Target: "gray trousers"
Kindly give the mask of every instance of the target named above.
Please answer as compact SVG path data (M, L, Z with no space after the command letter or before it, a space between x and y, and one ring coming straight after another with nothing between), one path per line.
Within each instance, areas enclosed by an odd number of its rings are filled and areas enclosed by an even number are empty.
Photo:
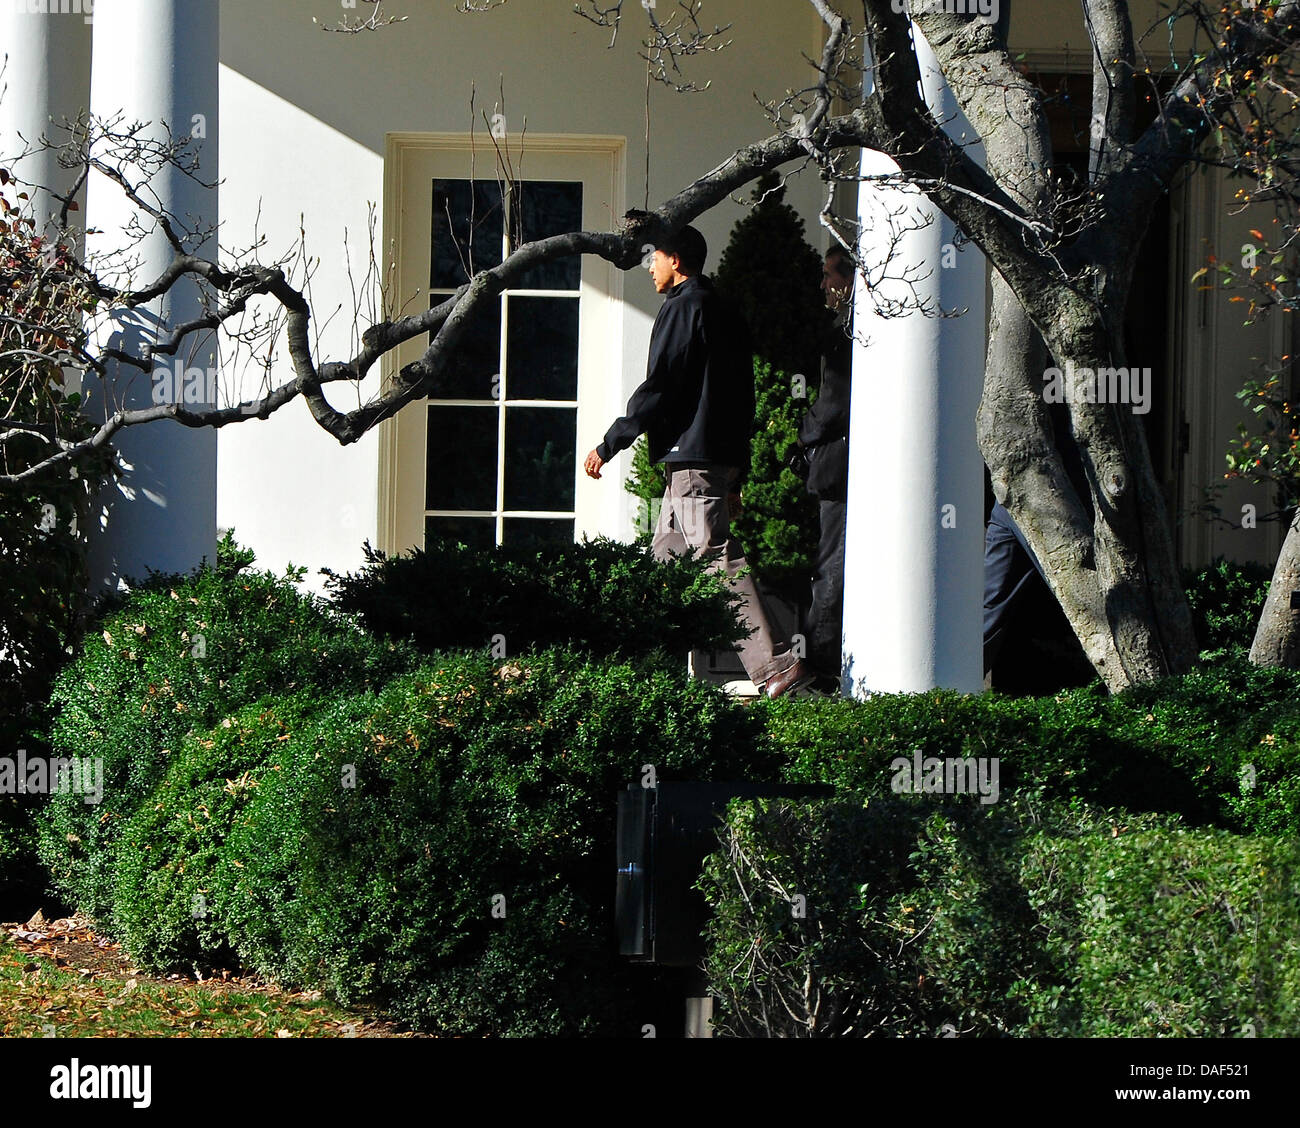
M776 636L764 601L751 576L737 576L747 566L742 546L731 535L729 497L738 484L741 472L738 468L715 465L667 464L668 481L652 543L652 554L662 562L693 547L712 557L708 567L714 571L724 571L743 603L738 608L742 624L753 630L749 637L736 644L740 659L751 681L759 685L794 665L797 656L790 652L790 639Z

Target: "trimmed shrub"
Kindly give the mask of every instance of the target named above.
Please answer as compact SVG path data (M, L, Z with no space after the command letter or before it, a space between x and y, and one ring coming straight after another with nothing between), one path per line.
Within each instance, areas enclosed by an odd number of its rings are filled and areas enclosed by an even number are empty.
M1263 1035L1296 1032L1300 961L1296 933L1300 813L1300 674L1256 668L1239 655L1220 656L1189 675L1112 696L1093 686L1038 700L944 693L877 696L863 702L786 700L756 704L791 782L829 782L843 791L831 802L767 801L733 805L719 852L708 861L700 886L715 907L707 966L723 1032L746 1035L1236 1035L1250 1023ZM997 802L982 804L973 795L901 795L898 757L908 764L916 751L925 757L998 758ZM795 893L805 897L806 919L791 912Z
M1039 788L1048 799L1080 798L1097 806L1177 814L1192 824L1210 823L1239 831L1300 834L1300 674L1294 671L1257 668L1241 655L1220 657L1189 674L1110 696L1098 685L1064 692L1053 698L1006 698L996 694L967 696L951 692L875 696L865 702L762 700L753 707L764 715L769 735L788 758L791 782L821 782L870 795L889 794L893 759L920 750L923 756L997 757L1002 793Z
M755 359L755 423L750 464L743 488L744 508L733 525L759 581L797 605L807 602L819 532L818 505L807 493L803 482L786 464L786 452L796 444L800 422L813 401L820 382L821 349L831 335L833 319L822 291L822 255L806 240L804 223L795 209L785 202L785 185L778 174L767 174L754 185L749 212L735 223L713 277L718 292L737 307L751 329Z
M1141 742L1176 771L1183 782L1201 795L1207 810L1204 820L1237 832L1300 835L1300 672L1253 666L1241 651L1204 663L1187 675L1127 691L1114 699L1115 725L1131 743Z
M618 663L593 654L602 635L574 618L589 651L527 651L496 659L484 648L421 659L407 643L377 640L285 578L243 572L229 559L189 580L158 578L108 613L55 688L54 753L105 758L104 803L56 795L39 815L41 850L58 886L150 968L236 962L290 985L322 985L343 1002L371 1000L410 1023L456 1034L631 1034L659 1022L666 972L630 966L616 955L612 925L615 793L653 763L661 779L738 779L831 783L844 793L833 803L734 808L729 854L705 871L718 911L710 965L730 1030L741 1032L925 1034L1028 1034L1140 1030L1133 1008L1165 988L1157 975L1105 1011L1099 985L1163 932L1217 947L1199 964L1171 963L1180 974L1209 985L1263 957L1191 906L1192 924L1141 908L1194 870L1208 872L1240 922L1242 898L1257 895L1260 926L1283 932L1288 858L1257 841L1185 824L1294 835L1300 827L1300 674L1223 656L1190 675L1111 697L1095 686L1037 700L940 693L875 697L865 702L781 700L742 707L659 657ZM998 798L895 794L898 756L998 757ZM391 618L418 587L415 561L379 561L360 589ZM1286 1027L1293 1012L1289 948L1273 980L1253 989L1260 1030ZM1142 886L1137 852L1106 861L1107 844L1164 828L1172 852L1151 870L1165 885ZM615 545L598 559L632 568L617 597L652 593L689 569L639 572L644 555ZM1159 1013L1170 1031L1225 1028L1227 1008L1187 1009L1179 994ZM1112 934L1080 915L1100 891L1128 923ZM589 544L554 584L571 595L596 572ZM761 937L764 974L749 977L738 960ZM771 1018L783 998L802 1019ZM529 568L492 572L500 588ZM1279 875L1279 887L1249 884L1265 871ZM807 917L790 913L792 895L805 897ZM1095 968L1077 954L1097 943ZM1113 869L1119 885L1092 888ZM1248 1005L1239 989L1226 1008Z
M1035 1014L1026 992L1045 1005L1071 987L1070 967L1048 948L1020 875L1025 827L1043 816L1060 833L1109 822L1105 810L1036 802L988 809L961 798L927 796L845 797L827 801L750 800L733 802L720 837L722 849L708 859L699 886L714 907L706 965L719 1033L743 1036L905 1036L944 1037L1060 1033Z
M1209 566L1196 571L1188 570L1183 573L1183 583L1192 613L1196 638L1202 651L1215 651L1228 648L1250 649L1271 581L1272 569L1259 563L1238 563L1219 557Z
M886 1033L909 1018L896 967L885 954L896 938L888 936L888 924L865 917L863 904L876 889L886 892L898 886L913 838L897 803L759 799L732 801L720 837L723 850L707 859L698 886L714 910L705 931L707 946L705 968L714 1002L713 1026L718 1034L747 1037L826 1037Z
M1274 728L1278 731L1264 734L1256 746L1243 750L1237 781L1238 793L1226 795L1226 803L1236 825L1253 833L1295 836L1300 825L1300 721L1290 718Z
M209 730L193 731L181 738L159 784L134 809L121 812L122 823L111 866L111 917L102 921L143 964L163 970L192 964L232 966L237 960L265 972L283 973L284 952L293 938L282 930L282 906L297 893L292 882L310 813L301 809L289 819L260 817L261 790L274 788L282 778L313 769L311 751L321 757L341 710L314 691L261 700L238 710ZM358 698L346 698L344 706L356 711ZM287 822L294 828L289 841L284 836ZM262 880L243 878L246 871Z
M890 795L897 757L909 760L918 750L923 757L997 758L1001 795L1039 788L1048 799L1080 798L1096 805L1176 812L1204 822L1221 809L1217 801L1203 794L1204 780L1193 780L1169 760L1167 752L1124 727L1103 689L1084 689L1052 699L1007 698L992 694L973 696L944 691L921 694L878 695L864 702L761 702L757 707L767 715L770 737L790 755L789 775L797 782L823 782L872 796Z
M602 667L555 651L498 665L482 655L445 660L435 671L395 683L384 695L367 746L355 750L360 783L334 825L325 827L313 888L329 889L330 900L311 913L313 957L340 999L372 997L406 1020L456 1034L636 1034L645 1018L644 989L660 978L617 957L612 922L615 793L653 762L663 778L724 778L754 770L757 724L716 690L634 666Z
M1116 836L1090 835L1075 839L1035 838L1024 860L1023 879L1054 962L1071 976L1064 992L1045 992L1039 984L1026 985L1025 996L1037 1022L1065 1036L1293 1037L1300 1032L1300 943L1295 924L1300 895L1300 849L1293 840L1238 836L1219 830L1168 830Z
M761 582L797 604L807 600L819 534L819 504L807 494L804 481L786 465L786 452L797 444L799 424L816 396L796 395L790 374L756 357L755 364L756 430L753 436L748 478L743 487L743 507L733 526Z
M986 811L949 799L911 797L849 801L738 800L729 811L720 851L708 860L700 885L714 906L706 965L717 1005L718 1032L744 1036L944 1036L1187 1037L1293 1036L1300 1031L1300 945L1295 926L1300 894L1300 848L1291 840L1185 828L1163 818L1097 810L1056 810L1046 827L1032 825L1029 808Z
M156 577L119 602L85 639L80 655L57 679L52 696L51 748L55 755L102 757L106 798L98 808L71 794L53 795L40 816L40 855L58 892L98 920L110 920L118 835L123 824L159 783L188 733L207 731L235 710L267 695L313 688L324 694L349 694L383 684L418 661L409 647L371 638L316 597L298 591L288 577L203 567L193 578Z
M821 342L832 326L833 316L827 309L821 288L823 256L805 239L805 225L798 212L785 201L785 187L778 173L761 176L752 193L750 211L735 223L712 276L718 292L737 307L751 330L756 356L784 375L788 396L790 375L803 373L811 385L818 381Z
M382 636L410 640L425 652L456 648L492 647L502 638L508 654L562 645L597 656L625 658L663 652L684 672L681 656L693 647L724 648L745 635L732 609L740 600L696 558L661 563L637 546L600 538L582 543L539 548L500 546L485 550L445 543L393 559L365 544L366 564L358 573L341 576L327 570L327 585L338 608L358 614L365 627Z
M163 780L125 822L115 867L112 925L138 960L154 968L237 957L246 965L288 983L319 983L342 1001L372 1000L404 1020L448 1033L521 1035L640 1032L662 973L630 967L616 955L612 922L615 793L653 762L661 778L729 778L776 769L763 755L757 721L714 688L634 665L598 666L578 656L554 651L500 663L484 653L445 656L384 688L327 706L315 692L254 704L181 741Z

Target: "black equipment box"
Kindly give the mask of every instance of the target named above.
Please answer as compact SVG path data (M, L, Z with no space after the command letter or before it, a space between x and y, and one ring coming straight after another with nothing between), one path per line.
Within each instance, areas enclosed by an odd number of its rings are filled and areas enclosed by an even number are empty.
M620 954L636 961L666 966L697 967L705 954L701 933L710 913L703 895L693 888L705 857L719 849L717 831L727 803L734 798L830 798L835 792L830 786L786 786L739 781L722 783L662 782L650 788L635 783L617 794L617 849L616 922Z

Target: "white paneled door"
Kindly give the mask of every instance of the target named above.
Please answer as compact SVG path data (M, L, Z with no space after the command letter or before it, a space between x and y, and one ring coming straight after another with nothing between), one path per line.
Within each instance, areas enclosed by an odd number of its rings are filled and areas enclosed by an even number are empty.
M470 328L442 385L430 398L408 405L381 433L381 546L402 552L440 536L475 546L565 543L595 530L596 494L581 468L581 418L592 389L619 371L621 274L605 261L587 255L544 264L499 298ZM441 303L477 271L497 265L515 246L573 229L609 230L622 211L622 138L535 137L494 139L480 134L473 149L468 137L402 135L389 138L386 244L394 249L396 293L405 313ZM402 347L392 371L418 358L430 341L424 336ZM510 176L502 176L498 152L510 147Z

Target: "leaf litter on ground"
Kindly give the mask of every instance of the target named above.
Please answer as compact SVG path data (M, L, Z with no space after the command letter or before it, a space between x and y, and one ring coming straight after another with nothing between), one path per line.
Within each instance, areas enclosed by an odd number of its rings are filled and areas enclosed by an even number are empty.
M256 976L223 970L154 976L142 971L119 945L98 933L92 920L82 914L48 921L40 910L25 923L0 924L0 1037L120 1037L143 1036L184 1037L423 1037L373 1011L345 1010L326 1000L320 990L289 991Z

